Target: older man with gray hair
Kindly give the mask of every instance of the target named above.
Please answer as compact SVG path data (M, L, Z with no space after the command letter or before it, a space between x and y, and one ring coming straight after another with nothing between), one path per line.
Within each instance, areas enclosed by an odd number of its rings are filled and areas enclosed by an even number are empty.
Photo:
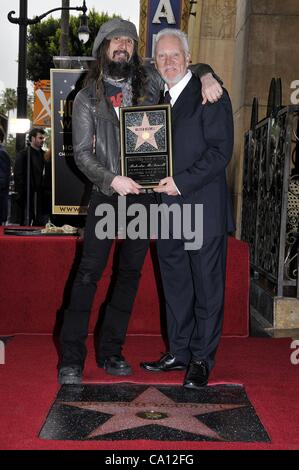
M154 372L181 370L187 369L183 386L197 389L207 384L220 338L223 318L226 263L227 233L234 230L231 202L226 180L226 168L231 158L233 147L233 123L230 99L226 91L218 102L202 105L202 84L188 70L190 56L187 38L180 30L164 29L157 35L155 47L155 58L156 66L165 83L165 92L172 107L173 167L173 176L162 179L155 191L161 195L163 203L169 206L174 203L184 206L189 205L194 219L196 205L202 205L203 211L202 227L195 227L196 231L203 230L203 246L199 249L185 249L185 239L159 239L157 243L158 254L166 302L167 326L169 345L169 351L156 361L140 363L144 369Z

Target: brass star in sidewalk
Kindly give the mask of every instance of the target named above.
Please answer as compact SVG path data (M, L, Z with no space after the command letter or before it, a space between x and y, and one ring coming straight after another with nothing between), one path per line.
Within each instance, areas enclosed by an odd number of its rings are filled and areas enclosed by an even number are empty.
M147 114L145 113L144 113L142 121L142 125L133 127L128 125L128 129L138 136L137 142L136 143L135 150L137 150L142 144L147 143L154 147L154 148L158 149L158 148L154 134L159 131L163 126L164 125L150 125Z
M91 438L121 431L154 424L173 429L208 437L217 440L223 440L221 436L203 423L196 416L214 412L225 411L243 407L246 405L195 403L178 403L169 398L154 387L150 387L130 402L63 402L63 405L73 406L81 409L95 411L112 415L106 422L92 431L86 438Z

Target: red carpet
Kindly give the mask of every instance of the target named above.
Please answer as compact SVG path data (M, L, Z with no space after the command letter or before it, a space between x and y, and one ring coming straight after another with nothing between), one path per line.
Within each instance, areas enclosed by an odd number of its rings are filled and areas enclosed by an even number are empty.
M78 261L76 254L81 247L81 243L74 237L34 237L4 236L0 226L0 300L1 316L0 335L7 335L19 333L52 333L55 324L61 321L60 311L62 306L68 303L69 288L73 277L72 265ZM228 245L227 280L226 285L225 311L223 332L223 336L248 336L249 276L249 262L248 245L230 237ZM158 264L153 243L144 263L142 276L129 327L129 333L136 334L160 334L160 305L165 303L161 300L161 284L159 276ZM93 332L98 315L99 307L105 299L111 278L113 253L112 252L109 261L99 285L92 312L89 332Z
M20 335L6 345L6 365L0 365L1 384L0 395L1 426L0 431L0 449L13 449L144 449L190 450L199 449L268 449L299 449L299 433L298 429L299 415L298 398L299 380L298 367L290 364L291 340L286 339L244 338L223 338L217 356L217 362L209 384L228 383L243 384L250 400L271 439L271 443L235 443L195 442L125 441L86 442L70 441L45 441L37 437L59 389L56 380L57 354L51 336L41 335L32 336ZM138 365L140 360L156 358L165 348L160 337L129 336L124 354L133 365L134 373L130 380L135 383L181 384L184 373L150 374L140 369ZM113 383L118 381L96 368L93 352L92 337L90 337L88 360L84 379L88 383Z

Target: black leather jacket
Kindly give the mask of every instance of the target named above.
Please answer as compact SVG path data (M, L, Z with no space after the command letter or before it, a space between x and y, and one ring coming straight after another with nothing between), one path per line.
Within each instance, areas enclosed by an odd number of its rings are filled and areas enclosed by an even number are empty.
M120 144L119 121L116 113L109 99L104 96L101 100L97 100L95 83L79 91L74 101L72 123L72 131L74 156L77 166L82 172L93 184L95 189L99 190L106 195L112 195L114 191L111 184L115 176L120 174ZM142 105L149 105L158 104L160 97L160 92L164 87L164 83L155 69L150 66L145 66L147 77L147 87L145 99L142 100ZM195 70L195 74L199 77L213 71L207 64L198 64Z

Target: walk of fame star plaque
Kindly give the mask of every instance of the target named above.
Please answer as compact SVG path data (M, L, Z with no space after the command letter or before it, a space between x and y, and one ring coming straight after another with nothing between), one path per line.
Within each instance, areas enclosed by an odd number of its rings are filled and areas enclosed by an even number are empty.
M205 387L200 390L185 389L181 386L159 385L142 385L123 383L111 384L86 384L62 386L42 428L39 435L40 439L55 440L144 440L166 441L269 442L269 437L248 398L243 386L227 384Z
M160 180L168 176L172 176L172 158L171 135L171 108L169 104L162 105L135 107L126 107L120 108L121 161L121 167L122 175L131 178L145 188L152 188L158 185Z

